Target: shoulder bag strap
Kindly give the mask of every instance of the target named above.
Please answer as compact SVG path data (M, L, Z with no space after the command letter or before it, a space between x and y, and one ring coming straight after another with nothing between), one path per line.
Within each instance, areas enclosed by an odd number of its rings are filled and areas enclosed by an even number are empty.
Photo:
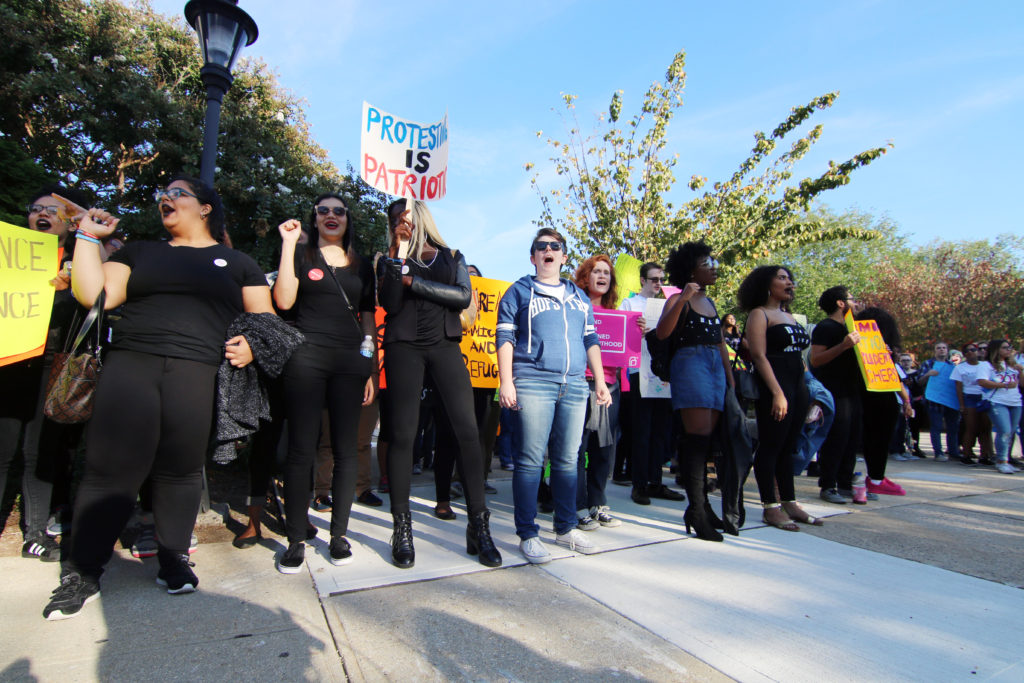
M358 319L357 314L349 300L345 291L336 277L334 272L326 260L318 247L317 252L333 282L334 282L344 301L348 310L349 311L361 337L363 336L363 331Z
M97 329L97 334L96 353L98 354L101 343L102 327L102 321L105 302L105 290L101 290L94 304L85 318L75 338L70 351L72 354L84 340L88 334L91 327L95 324Z

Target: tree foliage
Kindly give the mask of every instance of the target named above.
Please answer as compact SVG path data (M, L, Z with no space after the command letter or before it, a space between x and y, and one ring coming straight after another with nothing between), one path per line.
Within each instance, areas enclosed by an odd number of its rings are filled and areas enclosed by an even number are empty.
M153 11L147 1L129 7L112 0L17 0L0 6L0 132L49 174L72 186L91 192L100 204L119 213L128 232L149 236L162 231L156 211L151 210L153 190L178 171L198 176L206 92L198 74L202 63L195 35L181 18L170 19ZM254 254L267 268L273 264L278 242L274 234L267 240L268 229L282 219L305 215L314 196L325 191L340 191L365 204L352 208L365 247L375 246L383 240L385 221L379 210L385 199L351 177L344 177L310 136L301 102L279 85L273 73L260 60L242 59L235 70L235 81L224 100L218 148L217 188L223 198L229 222L228 228L235 246Z
M667 153L667 129L676 110L682 105L685 82L685 51L680 51L671 62L663 82L655 82L646 92L639 111L622 124L622 90L613 94L607 115L600 115L597 132L584 134L574 114L576 95L562 94L569 122L567 140L546 139L555 152L550 160L565 186L545 191L533 164L526 165L543 206L536 224L563 230L573 240L574 256L603 252L614 256L625 252L641 260L664 259L670 249L687 240L702 239L712 246L722 264L719 291L732 292L749 265L770 254L799 245L842 239L875 239L878 233L844 223L820 221L809 209L820 193L849 183L852 172L885 154L887 147L870 148L841 163L831 162L823 174L791 184L794 166L820 138L823 128L819 123L775 157L776 148L817 113L832 106L839 93L828 93L792 110L789 116L769 133L755 132L755 147L730 178L705 189L708 178L694 174L687 184L695 195L676 208L668 198L676 183L674 171L679 155Z

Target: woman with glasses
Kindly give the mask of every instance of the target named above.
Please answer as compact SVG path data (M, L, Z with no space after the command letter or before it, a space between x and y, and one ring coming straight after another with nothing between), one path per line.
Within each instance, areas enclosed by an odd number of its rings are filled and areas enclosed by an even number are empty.
M978 461L974 458L973 451L975 440L979 443L981 459L990 460L993 453L992 432L992 424L987 411L979 411L978 406L986 394L991 394L993 390L985 390L978 383L979 376L987 378L988 364L979 361L980 344L968 343L961 347L965 360L955 368L949 378L956 383L960 411L963 416L964 428L960 460L965 465L975 465Z
M400 568L414 567L415 557L409 501L414 439L418 424L419 404L425 376L429 374L448 415L458 444L458 463L463 479L469 518L466 537L467 551L487 567L501 566L501 556L491 540L485 496L481 446L476 423L471 382L459 345L462 334L461 311L470 304L472 288L464 256L448 247L440 235L429 209L421 201L397 200L388 209L391 238L388 257L379 260L380 302L386 312L384 339L384 370L389 388L386 400L391 436L388 455L391 507L394 528L391 544L393 563Z
M589 389L584 375L588 366L593 374L596 406L607 406L612 401L605 382L590 297L572 281L559 276L567 260L565 239L550 227L538 230L530 249L530 260L536 274L523 276L506 291L499 304L496 331L500 405L513 411L513 455L515 464L513 476L514 516L521 552L528 563L548 563L552 557L539 536L539 527L536 523L538 489L543 473L545 457L550 460L550 487L553 500L555 543L585 554L597 552L598 547L576 528L577 455L584 427Z
M739 351L742 335L738 327L736 319L732 313L728 313L723 318L723 335L727 345L735 351Z
M711 435L724 409L726 386L733 383L728 352L715 304L707 295L707 287L716 283L718 261L712 257L710 248L704 242L687 242L672 252L666 264L670 282L683 290L667 300L656 330L658 339L672 338L676 350L670 363L672 409L679 412L685 432L679 451L679 467L689 501L684 517L688 533L692 526L698 538L710 541L722 541L723 537L716 529L721 523L711 509L706 496L706 464L710 455Z
M996 455L995 466L998 471L1005 474L1013 474L1019 470L1009 462L1010 457L1009 448L1012 437L1021 419L1022 399L1019 389L1023 367L1016 361L1013 345L1006 339L996 339L989 342L988 358L978 376L977 382L982 388L992 390L991 403L991 419L996 433L995 446Z
M280 310L293 310L296 326L307 339L290 358L284 370L282 383L288 427L288 453L285 468L285 496L288 548L277 560L278 571L289 574L299 573L304 561L304 545L309 529L307 509L310 501L313 466L316 460L323 408L328 410L333 461L330 562L335 565L347 564L352 558L351 546L345 537L356 487L358 430L361 407L373 401L374 389L370 376L375 362L375 282L370 262L356 254L353 243L354 227L342 196L330 192L316 197L306 226L293 218L278 226L282 241L281 259L272 297ZM301 248L296 247L303 232L308 236ZM365 338L369 344L360 348Z
M102 264L100 240L115 231L118 221L99 209L91 209L81 219L73 263L72 287L78 302L91 306L103 291L107 310L123 305L123 317L116 322L95 394L92 419L87 429L86 469L77 494L68 560L62 571L61 583L43 614L48 619L70 618L99 594L99 580L117 538L131 514L140 485L149 476L152 488L152 503L159 546L157 583L172 593L194 592L199 582L190 567L188 549L201 496L202 476L214 412L215 380L223 359L240 368L253 361L252 351L243 335L225 340L227 328L241 312L273 313L267 282L251 257L223 245L224 213L219 196L211 187L193 178L179 176L155 195L168 240L131 242Z

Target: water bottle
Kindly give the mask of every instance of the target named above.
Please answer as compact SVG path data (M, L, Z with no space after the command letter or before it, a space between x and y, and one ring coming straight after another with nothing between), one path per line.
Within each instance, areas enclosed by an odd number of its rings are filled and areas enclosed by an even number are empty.
M853 502L856 504L867 504L867 490L865 478L862 472L858 471L854 473L852 484L853 496Z
M359 350L362 356L368 359L373 357L374 349L373 339L371 335L365 335L360 345Z

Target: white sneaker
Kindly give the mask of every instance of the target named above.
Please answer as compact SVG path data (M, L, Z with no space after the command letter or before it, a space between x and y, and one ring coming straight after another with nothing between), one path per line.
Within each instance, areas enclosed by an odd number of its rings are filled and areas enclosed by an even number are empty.
M521 541L519 545L521 552L526 560L532 564L543 564L551 561L552 557L542 541L537 537L533 537Z
M575 529L571 529L568 533L556 535L556 543L567 547L571 550L584 554L598 553L600 549L591 541L587 535Z
M1011 465L1007 462L1001 462L996 464L996 468L1000 473L1009 474L1013 474L1018 471Z

